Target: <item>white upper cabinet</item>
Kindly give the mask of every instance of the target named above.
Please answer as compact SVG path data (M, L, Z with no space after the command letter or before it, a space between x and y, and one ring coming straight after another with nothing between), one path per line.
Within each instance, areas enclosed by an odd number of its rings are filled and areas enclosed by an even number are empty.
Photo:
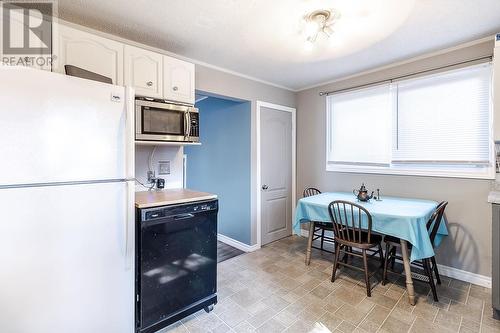
M135 89L136 95L142 96L162 98L163 96L163 57L161 54L128 45L125 45L125 65L124 69L125 85L131 86Z
M62 25L59 25L58 41L59 47L56 61L54 63L54 71L65 73L64 65L73 65L98 74L111 78L113 83L117 85L123 85L123 64L124 44L85 32Z
M51 70L65 74L65 65L72 65L111 78L113 84L130 86L134 88L137 96L141 96L164 99L175 102L195 104L195 65L191 63L180 60L155 52L105 38L64 25L60 23L54 36L55 54L56 58Z
M190 63L166 56L163 57L164 72L164 84L163 97L168 100L192 104L195 104L195 68L194 64Z

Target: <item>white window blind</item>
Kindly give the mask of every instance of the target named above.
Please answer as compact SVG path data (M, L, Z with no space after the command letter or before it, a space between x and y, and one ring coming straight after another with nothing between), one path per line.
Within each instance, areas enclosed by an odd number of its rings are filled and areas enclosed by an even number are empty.
M328 118L327 132L328 142L327 163L336 164L384 165L389 165L391 159L391 139L392 119L391 92L389 84L327 96Z
M491 66L483 64L453 71L397 83L397 106L396 125L393 133L393 163L460 164L488 164L490 160L490 94Z

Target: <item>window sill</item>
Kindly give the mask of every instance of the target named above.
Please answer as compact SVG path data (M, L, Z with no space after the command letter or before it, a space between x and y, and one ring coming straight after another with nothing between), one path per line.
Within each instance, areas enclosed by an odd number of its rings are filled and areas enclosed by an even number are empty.
M394 175L419 176L430 177L460 178L469 179L480 179L495 180L495 172L494 168L490 167L472 171L465 168L448 169L412 168L395 167L375 166L353 165L345 165L326 163L326 172L362 173L371 174Z

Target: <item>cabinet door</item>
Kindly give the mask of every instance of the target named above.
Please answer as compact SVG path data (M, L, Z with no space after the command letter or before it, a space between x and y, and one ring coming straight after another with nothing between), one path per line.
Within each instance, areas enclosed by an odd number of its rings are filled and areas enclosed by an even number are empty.
M65 73L64 65L73 65L98 74L111 78L113 83L117 85L123 85L123 44L118 42L65 26L60 24L59 29L59 51L58 58L54 63L55 71Z
M164 98L169 100L187 103L194 104L195 100L195 68L194 64L165 56L164 59Z
M160 54L132 46L126 45L125 48L125 85L135 88L136 95L140 95L150 97L154 97L163 98L163 81L162 75L163 71L163 62L162 55Z

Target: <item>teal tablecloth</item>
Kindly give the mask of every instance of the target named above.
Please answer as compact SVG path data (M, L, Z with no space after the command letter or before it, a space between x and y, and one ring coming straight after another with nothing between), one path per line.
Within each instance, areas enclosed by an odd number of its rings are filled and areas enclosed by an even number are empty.
M358 202L352 193L332 192L317 195L300 199L295 212L294 232L300 235L300 224L310 221L331 222L328 210L329 203L336 200L344 200L356 203L366 208L372 216L372 231L382 234L394 236L407 240L413 246L410 259L412 261L434 256L434 252L426 226L427 222L438 203L433 201L428 200L388 197L382 197L382 201L371 200L368 202ZM445 221L442 221L435 239L435 245L438 246L444 236L448 235Z

